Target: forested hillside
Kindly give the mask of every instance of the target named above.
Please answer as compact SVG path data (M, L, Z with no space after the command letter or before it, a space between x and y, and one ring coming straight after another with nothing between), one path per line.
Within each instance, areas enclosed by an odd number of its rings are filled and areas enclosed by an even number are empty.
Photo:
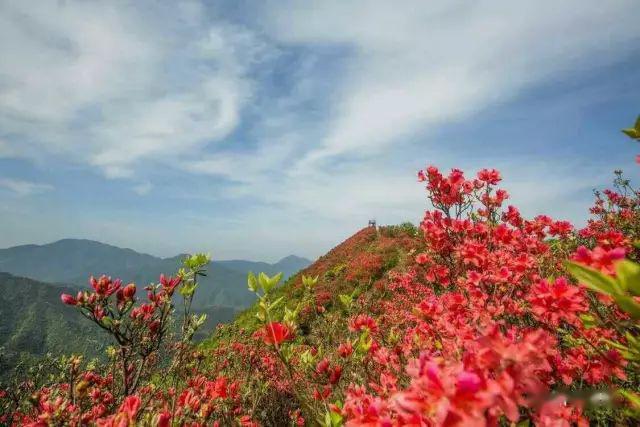
M71 288L53 285L0 272L0 346L3 350L0 355L4 366L0 375L5 374L19 362L29 364L49 353L55 355L75 353L84 354L89 358L101 354L107 346L108 336L102 331L93 327L78 312L60 302L60 292L74 292Z

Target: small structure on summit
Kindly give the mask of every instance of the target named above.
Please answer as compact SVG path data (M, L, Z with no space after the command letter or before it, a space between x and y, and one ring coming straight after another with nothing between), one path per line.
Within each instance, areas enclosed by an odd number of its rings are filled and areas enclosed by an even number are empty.
M376 220L374 219L370 219L368 223L369 228L370 227L372 227L376 228Z

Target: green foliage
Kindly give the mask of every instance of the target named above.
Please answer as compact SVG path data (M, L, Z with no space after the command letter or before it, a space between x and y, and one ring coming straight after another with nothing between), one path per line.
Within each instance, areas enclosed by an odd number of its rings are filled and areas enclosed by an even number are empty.
M92 328L81 315L72 308L64 305L60 301L60 293L67 291L73 293L73 289L44 283L0 273L0 345L3 349L0 359L7 369L0 370L0 378L5 378L10 375L13 368L25 370L47 354L68 355L74 353L84 354L89 358L100 356L105 348L105 335L102 331Z
M353 295L351 295L339 294L339 299L342 304L347 311L351 308L353 301Z
M569 272L581 283L594 291L612 298L621 310L627 313L634 320L640 320L640 305L633 297L640 297L640 265L628 260L621 260L616 263L616 276L612 277L592 268L573 262L568 262L566 266ZM634 363L640 363L640 339L637 334L638 324L627 325L620 322L617 326L618 331L623 331L627 342L617 342L609 340L604 340L612 347L619 351L625 359ZM599 313L596 308L593 314L583 314L581 319L586 328L592 328L600 324Z
M413 223L409 222L404 222L398 225L392 225L380 227L381 234L387 237L396 237L405 236L414 237L418 235L418 229Z
M324 276L325 280L329 280L334 279L339 277L343 274L347 267L347 265L343 263L337 265L331 269L326 272L325 272Z
M622 132L631 138L640 141L640 116L638 116L634 125L634 127L630 128L623 129Z
M323 427L338 427L343 425L343 417L339 413L328 410L325 414Z
M614 294L616 285L615 281L610 277L605 275L594 269L575 262L567 262L566 267L569 272L579 281L591 289L605 295L610 295Z
M591 289L614 299L620 308L636 320L640 319L640 305L631 296L639 296L638 290L640 285L640 266L628 260L622 260L617 265L617 276L613 278L594 269L574 262L567 262L567 268L572 275L579 281Z

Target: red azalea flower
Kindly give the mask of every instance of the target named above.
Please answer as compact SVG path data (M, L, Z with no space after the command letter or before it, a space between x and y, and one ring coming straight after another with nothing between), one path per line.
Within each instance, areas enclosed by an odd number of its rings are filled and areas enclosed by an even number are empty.
M162 287L168 295L172 295L176 287L180 284L182 279L179 276L175 277L168 276L168 277L161 273L159 281Z
M127 396L120 407L120 413L124 412L128 415L130 420L134 420L137 414L141 404L141 399L135 395Z
M264 326L262 336L263 334L263 341L268 344L272 344L276 345L281 343L285 341L293 339L294 336L292 331L285 325L279 322L272 322Z
M559 277L553 283L543 280L536 283L532 288L528 299L532 306L532 312L540 321L547 322L552 325L557 326L560 320L564 320L570 323L575 324L578 320L578 313L587 311L588 307L584 296L584 292L582 288L572 285L563 277Z
M579 246L571 259L577 262L589 266L611 275L615 275L615 262L624 258L626 254L625 248L619 247L608 250L598 246L591 250L590 250L583 246Z
M416 263L420 264L424 264L431 261L431 259L426 253L422 253L418 255L417 255L415 259Z
M316 366L316 373L320 374L324 374L328 369L329 367L329 363L328 359L324 358L318 362Z
M492 185L496 185L501 179L500 172L495 169L483 169L477 173L477 175L479 180L487 183Z

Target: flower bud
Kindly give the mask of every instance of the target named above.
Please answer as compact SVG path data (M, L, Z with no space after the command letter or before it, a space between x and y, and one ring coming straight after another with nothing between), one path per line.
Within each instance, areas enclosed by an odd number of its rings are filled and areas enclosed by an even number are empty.
M63 303L68 305L72 305L74 306L78 304L78 301L72 296L68 294L64 293L61 295L61 299Z
M322 374L326 372L327 371L329 367L329 363L328 359L325 358L318 362L318 363L316 367L316 371L318 374Z
M353 352L353 348L351 343L350 342L346 342L339 345L338 349L338 353L341 357L346 358L350 356Z
M330 383L334 385L340 380L342 372L342 366L338 365L337 365L330 371L329 375L329 379Z
M123 288L123 295L126 300L131 300L135 294L136 292L136 288L135 284L131 283L129 284Z

